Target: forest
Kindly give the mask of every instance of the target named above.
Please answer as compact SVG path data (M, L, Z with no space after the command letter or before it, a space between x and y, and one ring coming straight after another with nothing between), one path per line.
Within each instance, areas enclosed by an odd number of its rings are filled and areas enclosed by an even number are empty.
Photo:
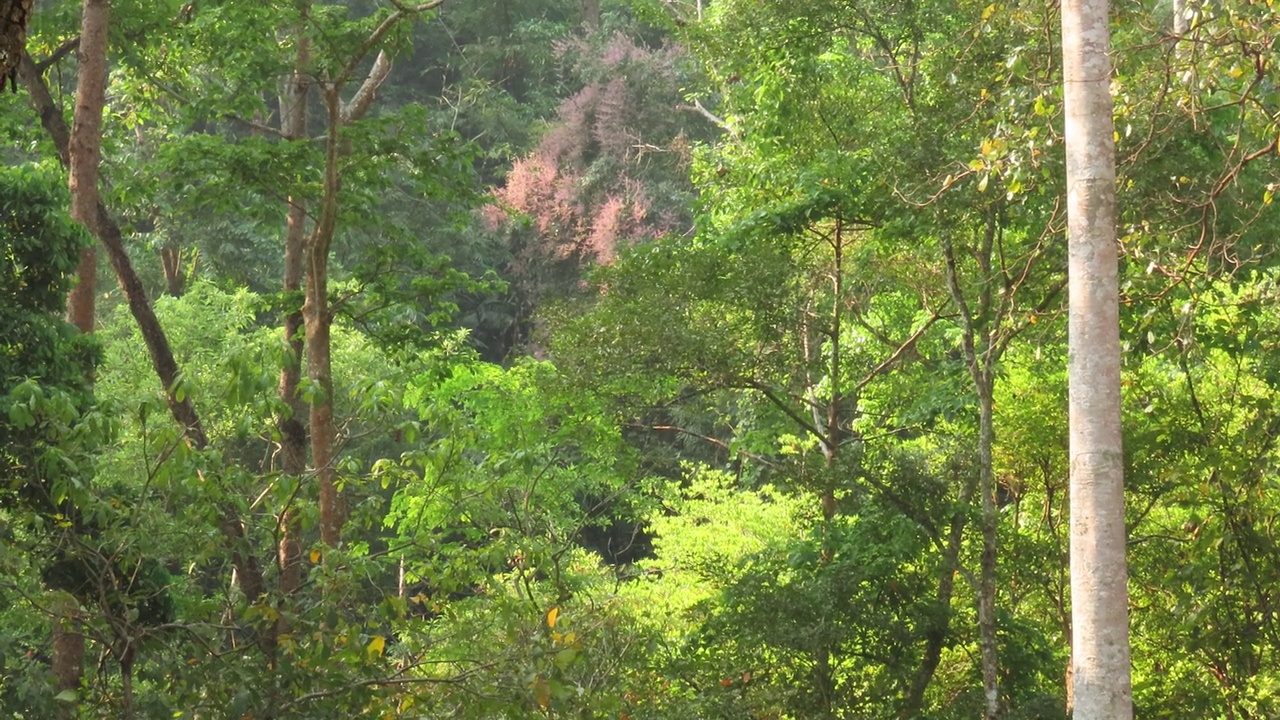
M236 0L0 0L0 718L235 719L453 718L1091 720L1118 718L1280 718L1280 222L1280 13L1270 0Z

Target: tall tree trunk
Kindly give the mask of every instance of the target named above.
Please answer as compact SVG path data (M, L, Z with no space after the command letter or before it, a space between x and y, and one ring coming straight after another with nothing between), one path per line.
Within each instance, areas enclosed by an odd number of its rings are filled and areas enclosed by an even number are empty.
M305 325L305 351L309 378L316 390L310 406L310 429L312 461L319 485L322 541L329 546L337 546L346 518L345 504L338 491L334 452L336 440L336 428L333 411L333 387L331 363L331 332L332 317L327 295L327 277L329 252L335 231L340 183L338 165L341 142L341 103L338 87L326 87L324 93L328 117L325 169L322 204L319 217L310 238L303 314Z
M981 498L981 524L982 546L980 557L978 604L979 641L985 703L984 720L997 720L1001 714L999 686L998 641L996 615L997 536L998 514L993 464L994 426L994 375L991 364L993 360L989 357L975 381L979 402L979 432L978 441L979 491Z
M109 19L108 0L85 0L83 5L81 38L77 53L78 71L73 124L70 140L69 159L69 185L71 197L70 215L93 233L98 199L98 177L101 154L101 124L105 97L107 34ZM67 320L84 332L92 332L94 326L97 260L95 246L83 249L77 272L78 281L67 299Z
M85 648L85 640L80 623L78 601L69 593L58 593L52 604L54 614L52 640L52 670L55 682L55 693L61 693L66 691L79 692L83 675ZM76 713L76 702L64 707L66 717L74 717Z
M820 431L826 431L820 442L825 459L826 473L821 494L821 505L823 529L820 562L828 566L834 555L831 527L836 516L837 464L844 437L840 422L844 400L843 393L842 334L843 330L844 282L843 224L841 217L837 216L831 243L833 253L832 260L831 290L832 294L830 336L830 351L827 357L827 380L831 389L831 397L827 404L825 419L819 416L815 405L815 426ZM832 663L837 648L835 644L823 638L817 652L815 674L817 695L823 716L832 716L837 686Z
M291 306L285 315L283 332L286 354L277 392L288 412L277 420L281 438L281 472L300 484L306 471L307 435L305 422L306 405L298 394L303 350L303 310ZM300 3L300 21L295 35L297 46L293 74L284 80L280 100L282 136L289 142L305 141L308 133L308 102L310 95L310 44L305 32L310 3ZM290 196L288 202L284 250L283 291L291 304L301 295L306 253L306 206L302 197ZM296 515L290 506L281 509L280 525L281 534L278 552L282 593L291 593L299 586L301 578L301 545Z
M402 5L379 25L335 79L326 79L323 84L323 97L326 110L325 158L322 195L318 215L307 243L306 276L302 314L305 334L304 350L308 376L316 391L310 403L310 439L312 465L318 481L321 517L321 540L330 547L339 543L347 514L344 500L338 490L335 462L336 425L334 416L330 337L333 315L328 303L328 268L330 251L336 230L341 179L339 163L345 144L341 134L344 126L363 117L372 105L378 90L390 72L390 59L383 51L377 54L367 77L347 103L342 102L341 92L357 64L401 19L437 8L444 0L433 0L414 6Z
M1062 5L1065 129L1068 205L1069 332L1070 538L1074 715L1077 720L1127 720L1133 716L1127 613L1126 529L1124 516L1117 249L1115 229L1115 169L1112 108L1109 15L1108 0L1067 0Z
M998 229L995 210L988 212L980 246L976 253L980 274L977 307L973 309L965 298L951 237L944 237L943 244L949 293L959 313L962 327L962 351L979 404L979 423L977 443L978 477L978 492L980 496L982 545L977 593L980 663L984 693L984 720L997 720L1001 714L999 686L998 642L996 615L998 515L993 465L995 368L1008 337L998 340L994 329L1000 322L1000 311L993 317L993 292L992 257L994 241Z
M97 208L100 201L98 187L101 152L101 126L105 98L106 66L109 20L108 0L85 0L83 4L81 37L77 55L78 71L73 122L66 159L69 167L70 215L92 233L98 233ZM58 613L53 620L53 642L52 669L58 691L78 690L83 673L85 639L78 626L76 602L68 597L57 604ZM95 246L89 246L82 251L77 270L78 281L67 299L67 320L86 334L94 331L97 259Z
M68 295L66 313L66 320L83 332L92 333L95 327L96 307L95 299L96 293L97 253L96 246L91 245L82 249L76 271L77 282ZM73 211L72 217L85 223L85 221ZM74 191L72 205L76 204Z

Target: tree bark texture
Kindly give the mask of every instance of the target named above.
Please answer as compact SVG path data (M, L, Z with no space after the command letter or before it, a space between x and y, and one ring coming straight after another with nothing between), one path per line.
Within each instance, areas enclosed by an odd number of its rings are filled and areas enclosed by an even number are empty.
M16 93L16 71L25 52L26 34L34 4L33 0L11 0L0 4L0 92L4 91L8 84Z
M79 692L82 678L86 643L80 624L78 601L68 593L59 593L50 605L54 614L52 631L52 656L51 667L54 677L54 693L67 691ZM67 717L75 717L77 703L68 703L63 714Z
M83 6L81 36L77 53L78 69L74 114L69 150L69 185L71 200L70 215L93 233L98 201L98 179L101 156L101 125L105 99L106 65L109 19L109 0L85 0ZM96 248L91 246L83 249L77 271L78 281L67 299L67 320L84 332L93 331L95 311Z
M1109 47L1109 9L1107 0L1067 0L1062 5L1065 129L1068 206L1069 333L1070 543L1072 613L1073 707L1075 720L1126 720L1132 717L1123 483L1117 247L1115 229L1115 169Z
M67 296L66 320L82 332L89 333L94 331L96 312L96 288L97 256L96 247L91 245L82 249L76 271L77 281ZM73 204L75 204L75 196L73 192Z
M327 280L329 253L336 226L340 177L338 167L341 138L341 103L338 88L329 87L324 92L329 124L326 140L326 155L322 202L320 213L308 243L308 262L303 313L305 328L305 350L309 380L313 383L315 392L310 404L310 430L312 462L319 484L321 519L321 539L328 546L337 546L346 520L346 509L337 487L335 460L336 427L333 410L333 387L331 363L331 334L332 316L328 303Z

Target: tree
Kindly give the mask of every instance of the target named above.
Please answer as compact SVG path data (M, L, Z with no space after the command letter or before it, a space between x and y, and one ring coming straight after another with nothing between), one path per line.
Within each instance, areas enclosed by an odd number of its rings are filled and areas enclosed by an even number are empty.
M91 405L91 380L96 358L92 342L55 316L65 301L76 257L86 245L87 235L67 219L58 206L63 196L48 186L56 182L54 174L28 167L7 170L0 179L4 201L0 208L0 255L6 259L3 279L6 289L0 321L4 339L0 352L0 477L6 478L5 492L17 495L16 505L41 517L78 517L75 499L68 501L68 488L79 487L88 473L69 438L80 416ZM50 603L54 607L52 661L56 692L79 690L85 642L78 626L76 600L63 594ZM57 473L48 459L53 452L74 460L70 472ZM55 409L62 393L72 401L65 404L70 411L60 421ZM0 499L0 506L13 507L14 501Z
M1115 152L1112 110L1109 11L1108 0L1071 0L1062 7L1065 131L1067 162L1069 315L1069 380L1072 632L1071 703L1076 719L1096 720L1133 717L1128 634L1128 607L1121 415L1118 265L1115 220Z
M4 0L0 5L0 80L11 84L15 92L17 87L16 76L17 68L25 50L26 35L34 0ZM3 83L0 83L0 90L4 90Z

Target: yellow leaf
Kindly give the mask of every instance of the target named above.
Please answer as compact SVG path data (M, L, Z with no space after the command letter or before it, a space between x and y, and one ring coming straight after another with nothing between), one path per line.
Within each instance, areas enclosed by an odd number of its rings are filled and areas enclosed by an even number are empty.
M317 563L321 560L322 555L321 551L317 549L313 549L310 553L310 559L313 564Z
M379 656L384 653L386 641L384 636L374 636L366 647L367 653L371 656Z
M556 625L559 613L558 607L553 607L547 612L546 619L546 623L549 628L554 628Z

